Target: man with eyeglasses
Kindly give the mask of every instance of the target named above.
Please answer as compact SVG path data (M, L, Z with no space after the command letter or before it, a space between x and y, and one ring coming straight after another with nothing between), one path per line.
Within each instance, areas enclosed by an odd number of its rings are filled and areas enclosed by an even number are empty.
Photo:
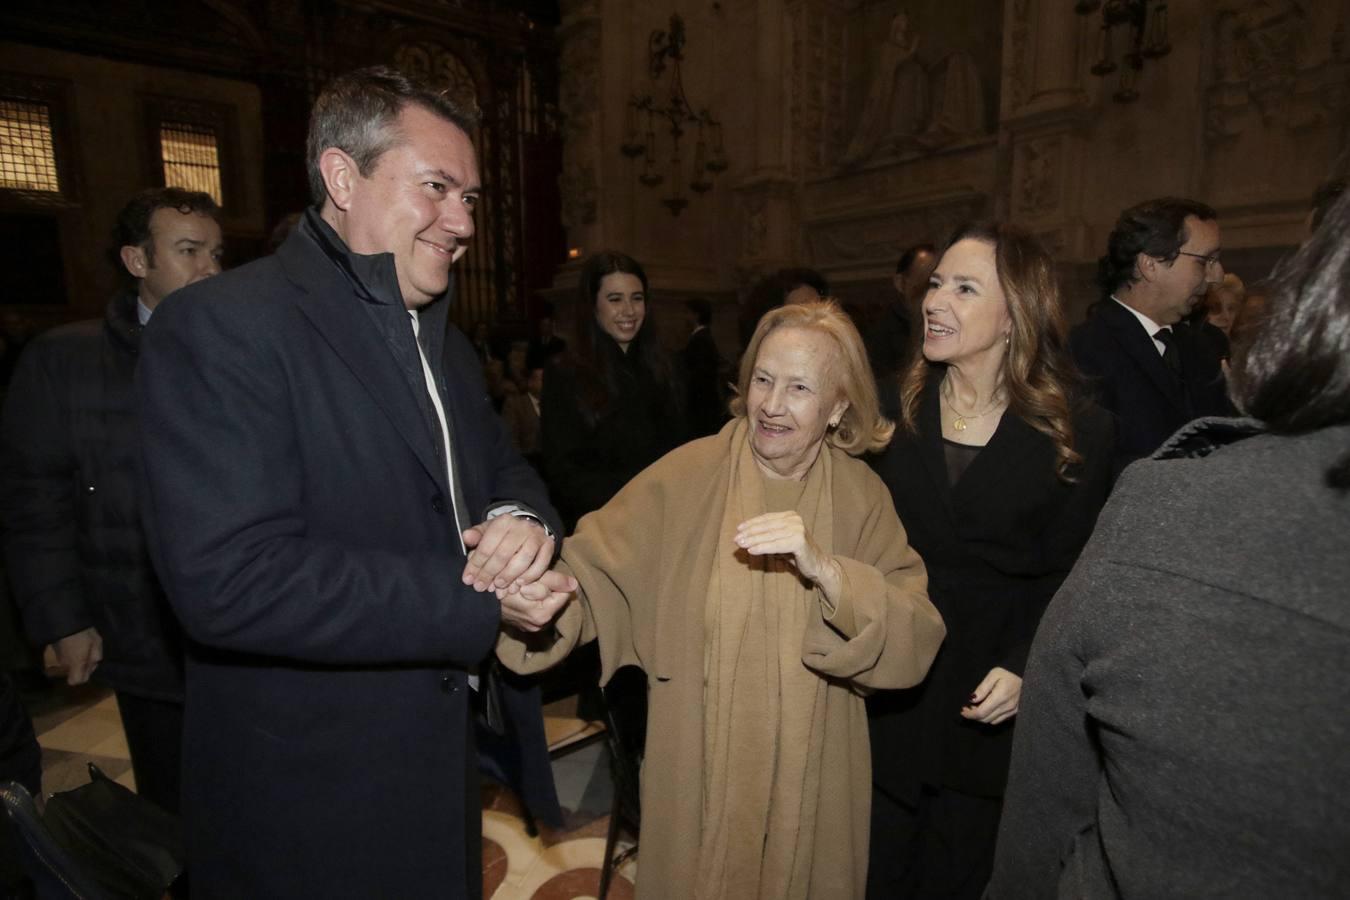
M1200 416L1233 414L1217 351L1183 320L1225 274L1220 259L1220 230L1215 211L1204 203L1171 197L1151 200L1123 211L1108 239L1106 253L1099 261L1098 280L1105 296L1071 335L1070 347L1078 367L1086 375L1100 405L1114 413L1118 430L1116 472L1135 460L1152 454L1179 427Z

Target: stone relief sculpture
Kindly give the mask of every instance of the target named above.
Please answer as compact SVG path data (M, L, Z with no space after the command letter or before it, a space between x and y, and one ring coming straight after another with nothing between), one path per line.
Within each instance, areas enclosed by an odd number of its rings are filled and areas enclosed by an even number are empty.
M928 121L929 105L928 73L917 58L919 35L912 27L907 12L901 11L893 17L889 33L884 43L856 132L845 153L843 163L848 165L912 147Z
M949 55L934 71L933 86L934 101L930 121L920 140L920 145L931 148L944 145L953 141L986 133L985 101L981 80L975 61L969 53L958 51Z
M929 71L918 58L919 34L903 9L892 18L890 30L881 50L856 130L840 162L847 168L872 160L941 147L954 141L987 133L986 114L982 81L974 58L964 50L950 53Z

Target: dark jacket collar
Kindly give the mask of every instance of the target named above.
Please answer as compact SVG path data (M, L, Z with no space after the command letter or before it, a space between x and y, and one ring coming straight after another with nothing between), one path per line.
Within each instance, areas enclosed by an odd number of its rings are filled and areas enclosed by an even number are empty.
M368 302L402 307L404 303L399 286L394 256L389 252L370 255L359 254L352 251L336 232L321 216L315 207L306 210L299 227L302 231L342 273L351 284L359 297Z
M1096 313L1111 329L1124 351L1144 373L1171 405L1179 412L1190 417L1189 403L1183 384L1167 367L1150 334L1137 317L1121 303L1108 297ZM1186 338L1174 326L1171 331L1176 339L1184 342ZM1187 363L1183 344L1178 344L1177 351L1182 357L1184 367Z
M1158 459L1201 458L1224 446L1235 443L1266 431L1264 424L1258 420L1249 418L1204 417L1193 421L1184 426L1165 442L1152 457Z
M137 305L137 293L133 290L122 290L110 300L105 309L104 327L114 345L133 355L138 354L140 338L143 328L139 320Z
M317 208L311 207L306 210L298 229L303 237L310 241L330 260L361 299L377 306L404 309L405 305L399 285L394 255L388 252L369 255L355 253L320 215ZM419 310L419 329L420 341L429 359L438 360L442 349L450 302L454 290L455 280L452 273L446 293ZM388 327L387 321L382 324L382 330Z

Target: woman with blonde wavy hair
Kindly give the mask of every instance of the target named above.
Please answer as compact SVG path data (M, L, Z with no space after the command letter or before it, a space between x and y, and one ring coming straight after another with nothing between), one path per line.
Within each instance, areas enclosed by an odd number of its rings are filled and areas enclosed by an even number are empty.
M923 351L902 378L900 432L875 464L929 573L931 598L948 625L948 639L924 683L909 690L881 692L869 701L874 769L873 821L869 897L979 897L989 876L1026 656L1040 616L1088 538L1110 487L1114 428L1107 414L1082 398L1067 350L1066 328L1053 261L1032 234L1004 223L961 227L941 255L923 302Z
M649 710L641 790L642 832L638 898L854 899L864 894L870 781L864 690L913 686L924 677L945 632L927 596L923 563L910 547L884 485L858 455L886 447L894 426L879 415L876 390L858 331L834 302L813 302L773 309L758 324L741 365L735 416L718 434L681 446L638 475L601 509L583 518L563 547L561 574L576 576L579 598L537 633L503 632L497 656L514 671L534 672L555 664L580 644L598 639L604 683L622 666L638 666L647 676Z

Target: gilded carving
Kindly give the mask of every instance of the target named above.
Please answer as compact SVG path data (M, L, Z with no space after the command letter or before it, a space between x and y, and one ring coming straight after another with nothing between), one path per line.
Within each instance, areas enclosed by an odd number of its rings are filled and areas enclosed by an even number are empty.
M401 45L394 52L394 64L404 71L437 85L444 87L449 96L466 108L476 111L480 110L478 86L469 69L459 57L441 45L430 42L413 42Z

